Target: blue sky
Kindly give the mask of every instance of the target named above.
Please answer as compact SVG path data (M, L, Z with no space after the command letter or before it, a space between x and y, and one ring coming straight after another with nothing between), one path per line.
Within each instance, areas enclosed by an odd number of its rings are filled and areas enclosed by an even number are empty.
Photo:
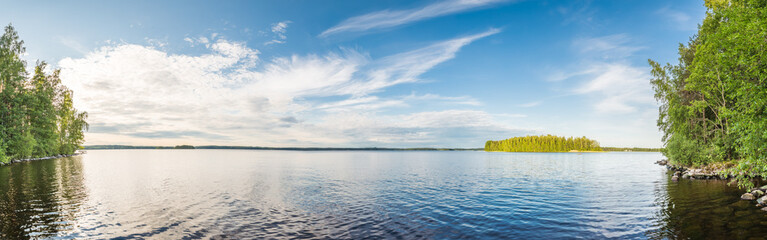
M482 147L485 140L540 134L591 137L605 146L661 147L661 135L655 126L657 108L649 82L648 58L663 62L675 62L677 45L692 36L705 13L702 1L560 1L450 0L444 1L118 1L39 2L13 1L4 3L0 13L0 24L12 23L26 43L29 64L42 59L61 69L62 81L74 91L76 107L89 112L91 128L86 137L86 144L174 145L179 144L220 145L354 147Z

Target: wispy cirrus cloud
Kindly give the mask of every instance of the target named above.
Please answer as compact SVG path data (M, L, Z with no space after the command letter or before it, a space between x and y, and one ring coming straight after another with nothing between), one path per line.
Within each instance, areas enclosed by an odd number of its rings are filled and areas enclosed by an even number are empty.
M694 18L689 14L682 11L676 10L668 6L659 9L655 11L655 14L659 15L667 19L671 24L675 28L680 30L687 31L696 30L699 19Z
M371 64L366 74L365 81L352 84L347 87L346 92L350 94L369 93L393 85L419 81L418 76L439 64L455 57L455 55L462 47L479 39L484 38L499 33L501 29L490 29L485 32L453 39L436 43L426 47L385 57Z
M421 75L439 64L454 58L461 47L500 31L492 29L482 33L442 41L417 49L377 59L357 50L341 48L337 51L321 54L295 55L264 60L260 58L260 52L247 46L244 42L229 41L220 37L187 39L193 46L201 48L204 53L199 55L174 54L152 45L120 44L105 46L90 52L81 58L67 58L60 61L62 81L76 92L75 100L78 107L89 112L94 131L87 135L87 144L221 144L287 146L363 146L395 146L408 143L424 146L480 146L488 131L500 131L504 134L519 130L494 122L485 112L459 110L463 107L482 104L469 96L442 96L430 93L393 96L377 95L391 86L419 81ZM412 104L442 103L448 110L425 113L387 113L386 109L408 109ZM449 142L443 138L459 128L468 130ZM436 127L435 122L451 120L450 126ZM349 128L356 123L363 129Z
M593 57L600 58L604 60L617 60L624 59L632 55L638 51L644 49L644 47L630 44L631 38L626 34L615 34L606 36L587 38L581 38L574 40L573 47L581 53L586 55L586 57Z
M590 76L591 79L575 89L575 93L582 94L596 94L602 98L595 103L594 108L600 112L621 113L628 113L637 111L637 105L653 105L654 101L649 82L650 77L648 73L649 69L630 65L625 63L602 63L593 66L595 74Z
M634 44L628 34L617 34L606 36L587 38L580 38L573 41L573 48L581 54L583 65L577 66L578 70L568 73L558 72L553 74L549 79L559 81L569 79L577 79L581 81L579 85L575 87L572 93L580 95L587 95L596 99L593 107L597 112L622 114L637 112L639 106L653 106L654 101L651 87L649 83L648 67L639 67L632 64L628 59L636 52L645 48Z
M540 105L541 103L542 105L542 101L532 101L534 102L529 102L517 105L517 106L525 108L535 107Z
M271 32L275 35L275 39L272 40L264 43L264 45L277 44L281 44L286 42L287 36L286 36L288 25L292 22L290 21L283 21L272 24L271 28Z
M389 28L428 19L456 13L473 10L499 3L510 1L508 0L447 0L418 8L402 10L386 10L365 14L347 19L336 25L322 32L319 36L324 37L344 32L360 32L375 29Z

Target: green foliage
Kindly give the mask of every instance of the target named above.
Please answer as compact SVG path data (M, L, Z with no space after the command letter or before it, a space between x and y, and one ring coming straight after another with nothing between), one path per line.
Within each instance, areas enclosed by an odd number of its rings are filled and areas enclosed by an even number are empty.
M26 80L25 62L19 57L26 52L22 42L19 38L13 27L9 25L5 29L4 33L0 38L0 138L5 142L3 151L5 155L13 158L26 155L26 150L21 143L26 141L26 135L28 131L28 127L25 123L26 115L26 108L25 104L27 99L26 89L24 88Z
M34 75L29 79L26 70L26 62L20 58L26 51L14 28L9 25L0 39L0 162L8 162L12 159L47 156L62 154L71 154L80 147L84 140L83 130L87 130L87 113L77 111L72 104L71 91L61 84L58 70L46 74L46 62L41 62L36 65Z
M706 149L701 143L694 139L690 139L685 136L680 134L671 136L666 143L666 147L662 152L675 164L679 164L687 166L701 166L707 164L712 160L705 155Z
M191 145L178 145L173 148L175 149L195 149L195 147Z
M87 112L78 112L73 107L73 103L71 97L72 93L69 89L64 89L61 94L61 103L57 109L59 121L59 152L66 154L72 154L81 146L84 140L84 134L83 129L87 130L89 126L86 121L87 117Z
M52 75L46 75L44 71L47 64L42 62L36 66L34 75L31 82L30 100L28 103L28 114L31 133L37 142L35 149L36 156L49 156L55 154L58 148L59 140L57 125L57 111L54 102L58 96L58 89L60 82L57 71Z
M3 164L10 162L10 157L6 155L5 151L6 147L4 142L1 138L0 140L0 165Z
M729 173L739 176L740 186L747 186L749 176L767 175L767 0L707 0L706 5L709 9L697 35L692 37L687 45L679 45L679 64L662 66L650 60L656 99L661 103L658 125L663 132L666 146L664 153L672 163L686 166L707 164L735 160L740 160L740 164Z
M575 138L571 137L567 138L563 137L548 135L543 136L534 136L516 137L498 141L487 141L485 145L485 151L523 152L566 152L574 150L579 151L602 151L597 141L589 139L585 137Z

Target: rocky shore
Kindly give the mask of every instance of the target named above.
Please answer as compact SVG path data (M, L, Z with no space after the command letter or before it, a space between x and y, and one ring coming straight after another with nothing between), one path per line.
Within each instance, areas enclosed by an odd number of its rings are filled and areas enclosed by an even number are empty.
M18 159L12 160L8 163L4 163L0 162L0 166L9 165L13 163L26 162L30 161L43 160L60 158L81 155L85 153L84 151L78 151L73 154L69 155L57 155L45 157L38 158Z
M718 166L708 166L700 168L689 168L680 166L676 166L669 163L666 159L655 162L659 165L664 166L669 170L675 172L671 180L677 182L680 178L689 179L728 179L732 177L732 176L722 174L722 171L726 170L726 166L722 165Z
M726 166L722 165L718 166L709 166L701 168L686 168L672 165L666 160L660 160L655 163L675 172L670 180L677 182L680 178L691 179L731 179L733 176L722 174L722 171L726 169ZM764 211L767 211L767 185L750 189L741 196L741 200L750 201L755 201L757 207Z
M741 197L742 200L752 201L756 200L756 207L758 207L762 209L760 210L767 211L767 195L765 195L765 192L767 192L767 185L765 185L760 187L751 189L746 193L744 193Z

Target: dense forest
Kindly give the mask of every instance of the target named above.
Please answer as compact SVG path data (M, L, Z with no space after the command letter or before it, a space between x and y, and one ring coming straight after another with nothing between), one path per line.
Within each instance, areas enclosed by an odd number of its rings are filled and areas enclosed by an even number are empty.
M741 186L750 185L749 178L758 175L767 176L767 21L767 0L705 0L706 17L699 26L697 34L691 37L688 43L679 45L679 62L675 65L668 64L664 66L649 59L652 70L652 84L655 91L655 97L661 104L657 124L664 133L664 155L674 164L685 166L699 166L721 162L736 161L736 167L729 170L729 174L736 175Z
M597 141L589 139L585 137L576 138L570 137L569 138L549 135L543 136L534 136L516 137L498 141L487 141L485 145L485 151L523 152L568 152L573 150L580 151L602 151Z
M83 131L87 129L88 125L86 121L87 113L77 111L73 106L72 91L63 86L59 77L59 70L47 71L45 62L38 62L31 77L26 69L27 65L26 61L21 58L26 50L16 31L12 26L8 24L0 40L0 163L6 163L13 159L49 156L63 154L71 154L78 149L83 142L84 136Z

